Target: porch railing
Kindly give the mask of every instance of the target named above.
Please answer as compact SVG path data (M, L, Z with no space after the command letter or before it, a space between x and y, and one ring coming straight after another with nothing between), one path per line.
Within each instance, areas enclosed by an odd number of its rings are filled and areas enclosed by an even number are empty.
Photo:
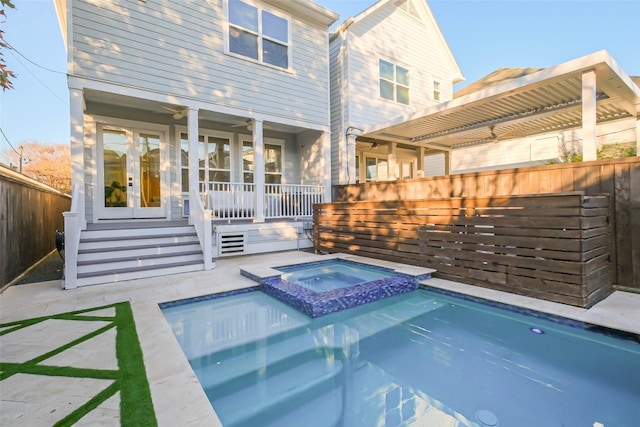
M313 217L313 204L322 203L325 199L325 187L316 185L278 184L265 184L265 218L288 218Z
M264 184L264 218L297 218L313 216L313 204L324 203L326 191L324 186L314 185L286 184ZM252 219L256 217L255 206L255 197L256 185L251 183L217 182L207 182L200 185L207 208L212 210L213 218L230 220L239 219Z

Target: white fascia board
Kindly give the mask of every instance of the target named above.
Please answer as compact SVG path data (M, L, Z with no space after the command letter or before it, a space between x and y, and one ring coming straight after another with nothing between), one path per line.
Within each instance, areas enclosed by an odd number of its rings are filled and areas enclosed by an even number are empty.
M264 0L264 2L285 10L295 15L328 27L338 20L340 16L335 12L310 0Z

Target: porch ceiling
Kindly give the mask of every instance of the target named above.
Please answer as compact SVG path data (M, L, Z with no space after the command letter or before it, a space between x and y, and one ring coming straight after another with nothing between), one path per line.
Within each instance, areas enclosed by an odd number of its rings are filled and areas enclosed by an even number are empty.
M527 136L582 126L582 73L595 69L597 95L596 114L598 123L637 116L640 111L640 90L604 50L594 54L459 97L448 102L366 129L358 139L362 141L391 141L404 144L420 145L437 150L448 151L473 145Z

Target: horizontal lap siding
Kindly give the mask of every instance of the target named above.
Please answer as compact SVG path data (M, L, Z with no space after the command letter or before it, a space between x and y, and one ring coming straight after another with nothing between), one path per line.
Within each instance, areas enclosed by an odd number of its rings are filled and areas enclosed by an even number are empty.
M153 2L103 3L99 6L82 2L74 2L74 75L102 80L214 103L221 105L274 114L321 124L328 123L328 68L326 31L291 18L292 33L291 54L293 73L289 73L224 54L224 26L221 3L197 2L166 2L159 4Z
M314 214L315 250L334 252L347 252L437 269L436 276L449 279L580 306L589 306L611 289L611 229L609 223L609 204L607 196L589 197L574 193L560 195L404 201L340 203L317 205Z
M429 23L420 22L397 8L395 4L390 4L349 27L349 124L361 127L384 122L416 110L432 106L438 102L433 100L433 79L441 82L441 101L452 99L451 78L454 72L449 62L448 52L438 36L436 28L430 27ZM410 69L410 105L407 106L380 98L379 89L379 65L378 61L380 57Z

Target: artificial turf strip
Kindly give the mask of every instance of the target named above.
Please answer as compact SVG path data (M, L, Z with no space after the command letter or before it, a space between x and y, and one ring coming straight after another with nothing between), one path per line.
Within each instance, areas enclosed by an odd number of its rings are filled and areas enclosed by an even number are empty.
M109 324L24 363L0 363L0 381L17 373L51 376L60 376L114 380L111 384L92 398L55 424L57 426L67 426L72 425L118 392L120 392L120 421L122 426L157 426L140 346L129 301L110 305L61 314L7 323L0 325L8 328L0 332L0 336L52 319L111 322ZM109 330L116 327L116 355L118 363L118 370L106 370L68 367L48 366L42 362L80 343L88 340ZM94 316L83 314L112 307L115 309L115 316Z

